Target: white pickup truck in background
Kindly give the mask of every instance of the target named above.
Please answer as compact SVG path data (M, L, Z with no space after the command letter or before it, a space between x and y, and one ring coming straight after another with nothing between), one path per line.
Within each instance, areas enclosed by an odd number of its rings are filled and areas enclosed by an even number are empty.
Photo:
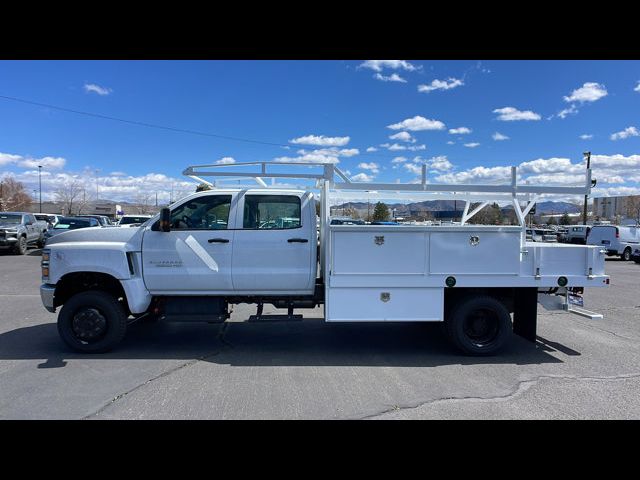
M51 239L43 253L41 295L44 306L53 313L60 307L58 330L65 343L79 352L103 352L113 348L124 337L128 323L144 316L154 316L165 320L223 322L229 317L229 304L252 303L257 305L256 320L262 319L262 305L269 304L289 310L284 319L294 319L294 309L324 306L326 322L443 322L451 342L465 354L489 355L501 350L513 332L535 342L536 336L536 310L539 291L566 295L582 293L584 287L602 287L610 282L604 271L604 251L601 247L526 242L524 220L539 194L565 193L581 195L590 192L590 170L584 187L537 187L517 185L515 171L509 185L431 185L424 178L421 184L359 184L351 182L335 165L302 164L305 173L267 172L267 167L284 168L293 166L260 162L231 165L236 168L259 167L257 172L215 170L228 165L189 167L184 173L200 182L203 176L254 178L262 188L215 188L183 198L137 228L91 228L65 233ZM450 191L466 202L461 225L446 226L394 225L329 225L329 199L333 191L357 193L379 191L383 194L442 195ZM466 223L489 202L488 198L512 201L522 226L479 226ZM320 196L310 190L267 187L262 177L314 180ZM320 201L320 230L316 228L316 201ZM481 200L480 206L471 209L472 201ZM307 173L314 166L321 173Z

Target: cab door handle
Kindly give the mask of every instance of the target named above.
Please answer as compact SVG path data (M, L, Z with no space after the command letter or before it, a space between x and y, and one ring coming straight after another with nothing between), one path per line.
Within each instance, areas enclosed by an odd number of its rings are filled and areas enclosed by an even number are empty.
M229 239L221 238L210 238L212 239L208 239L208 243L229 243Z
M290 243L308 243L308 239L300 238L291 238L287 240L289 244Z

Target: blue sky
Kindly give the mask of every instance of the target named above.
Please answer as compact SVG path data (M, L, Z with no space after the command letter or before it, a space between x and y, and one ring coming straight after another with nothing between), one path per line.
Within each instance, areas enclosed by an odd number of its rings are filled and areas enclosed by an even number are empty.
M522 171L541 183L574 183L581 170L582 152L591 149L599 195L640 192L640 61L440 61L418 60L374 61L0 61L0 94L87 112L141 122L281 144L290 148L241 142L142 127L0 99L0 176L12 175L32 189L38 184L33 164L45 164L44 198L52 198L56 185L77 176L87 182L97 179L106 198L129 199L140 189L169 190L168 183L185 181L180 172L188 165L229 161L316 159L336 162L356 180L382 182L413 181L422 162L428 165L430 181L483 182L504 178L506 165L523 166Z

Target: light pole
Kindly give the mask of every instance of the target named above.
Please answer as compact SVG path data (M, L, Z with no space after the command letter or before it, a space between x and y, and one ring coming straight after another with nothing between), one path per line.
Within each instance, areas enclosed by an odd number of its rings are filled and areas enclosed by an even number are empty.
M42 196L41 179L41 175L42 165L38 165L39 179L39 213L42 213Z
M583 215L583 225L587 225L587 209L588 195L585 194L584 198ZM582 154L586 157L587 163L586 167L588 172L590 165L591 152L587 151Z

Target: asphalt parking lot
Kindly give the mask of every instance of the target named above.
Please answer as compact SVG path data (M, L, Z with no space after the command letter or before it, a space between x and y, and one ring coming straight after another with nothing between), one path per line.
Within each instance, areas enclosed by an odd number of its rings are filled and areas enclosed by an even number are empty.
M477 358L459 356L445 340L438 325L410 324L325 324L321 319L321 311L306 311L304 321L281 323L250 323L245 321L256 307L236 307L230 322L219 325L199 324L141 323L132 325L118 350L97 356L72 353L58 338L55 315L43 309L39 296L40 272L40 250L30 249L25 257L0 252L0 419L466 419L640 419L640 265L615 259L607 260L607 272L611 277L611 287L587 290L584 307L604 314L604 320L592 320L562 312L549 312L539 306L538 342L534 344L517 337L499 357Z

